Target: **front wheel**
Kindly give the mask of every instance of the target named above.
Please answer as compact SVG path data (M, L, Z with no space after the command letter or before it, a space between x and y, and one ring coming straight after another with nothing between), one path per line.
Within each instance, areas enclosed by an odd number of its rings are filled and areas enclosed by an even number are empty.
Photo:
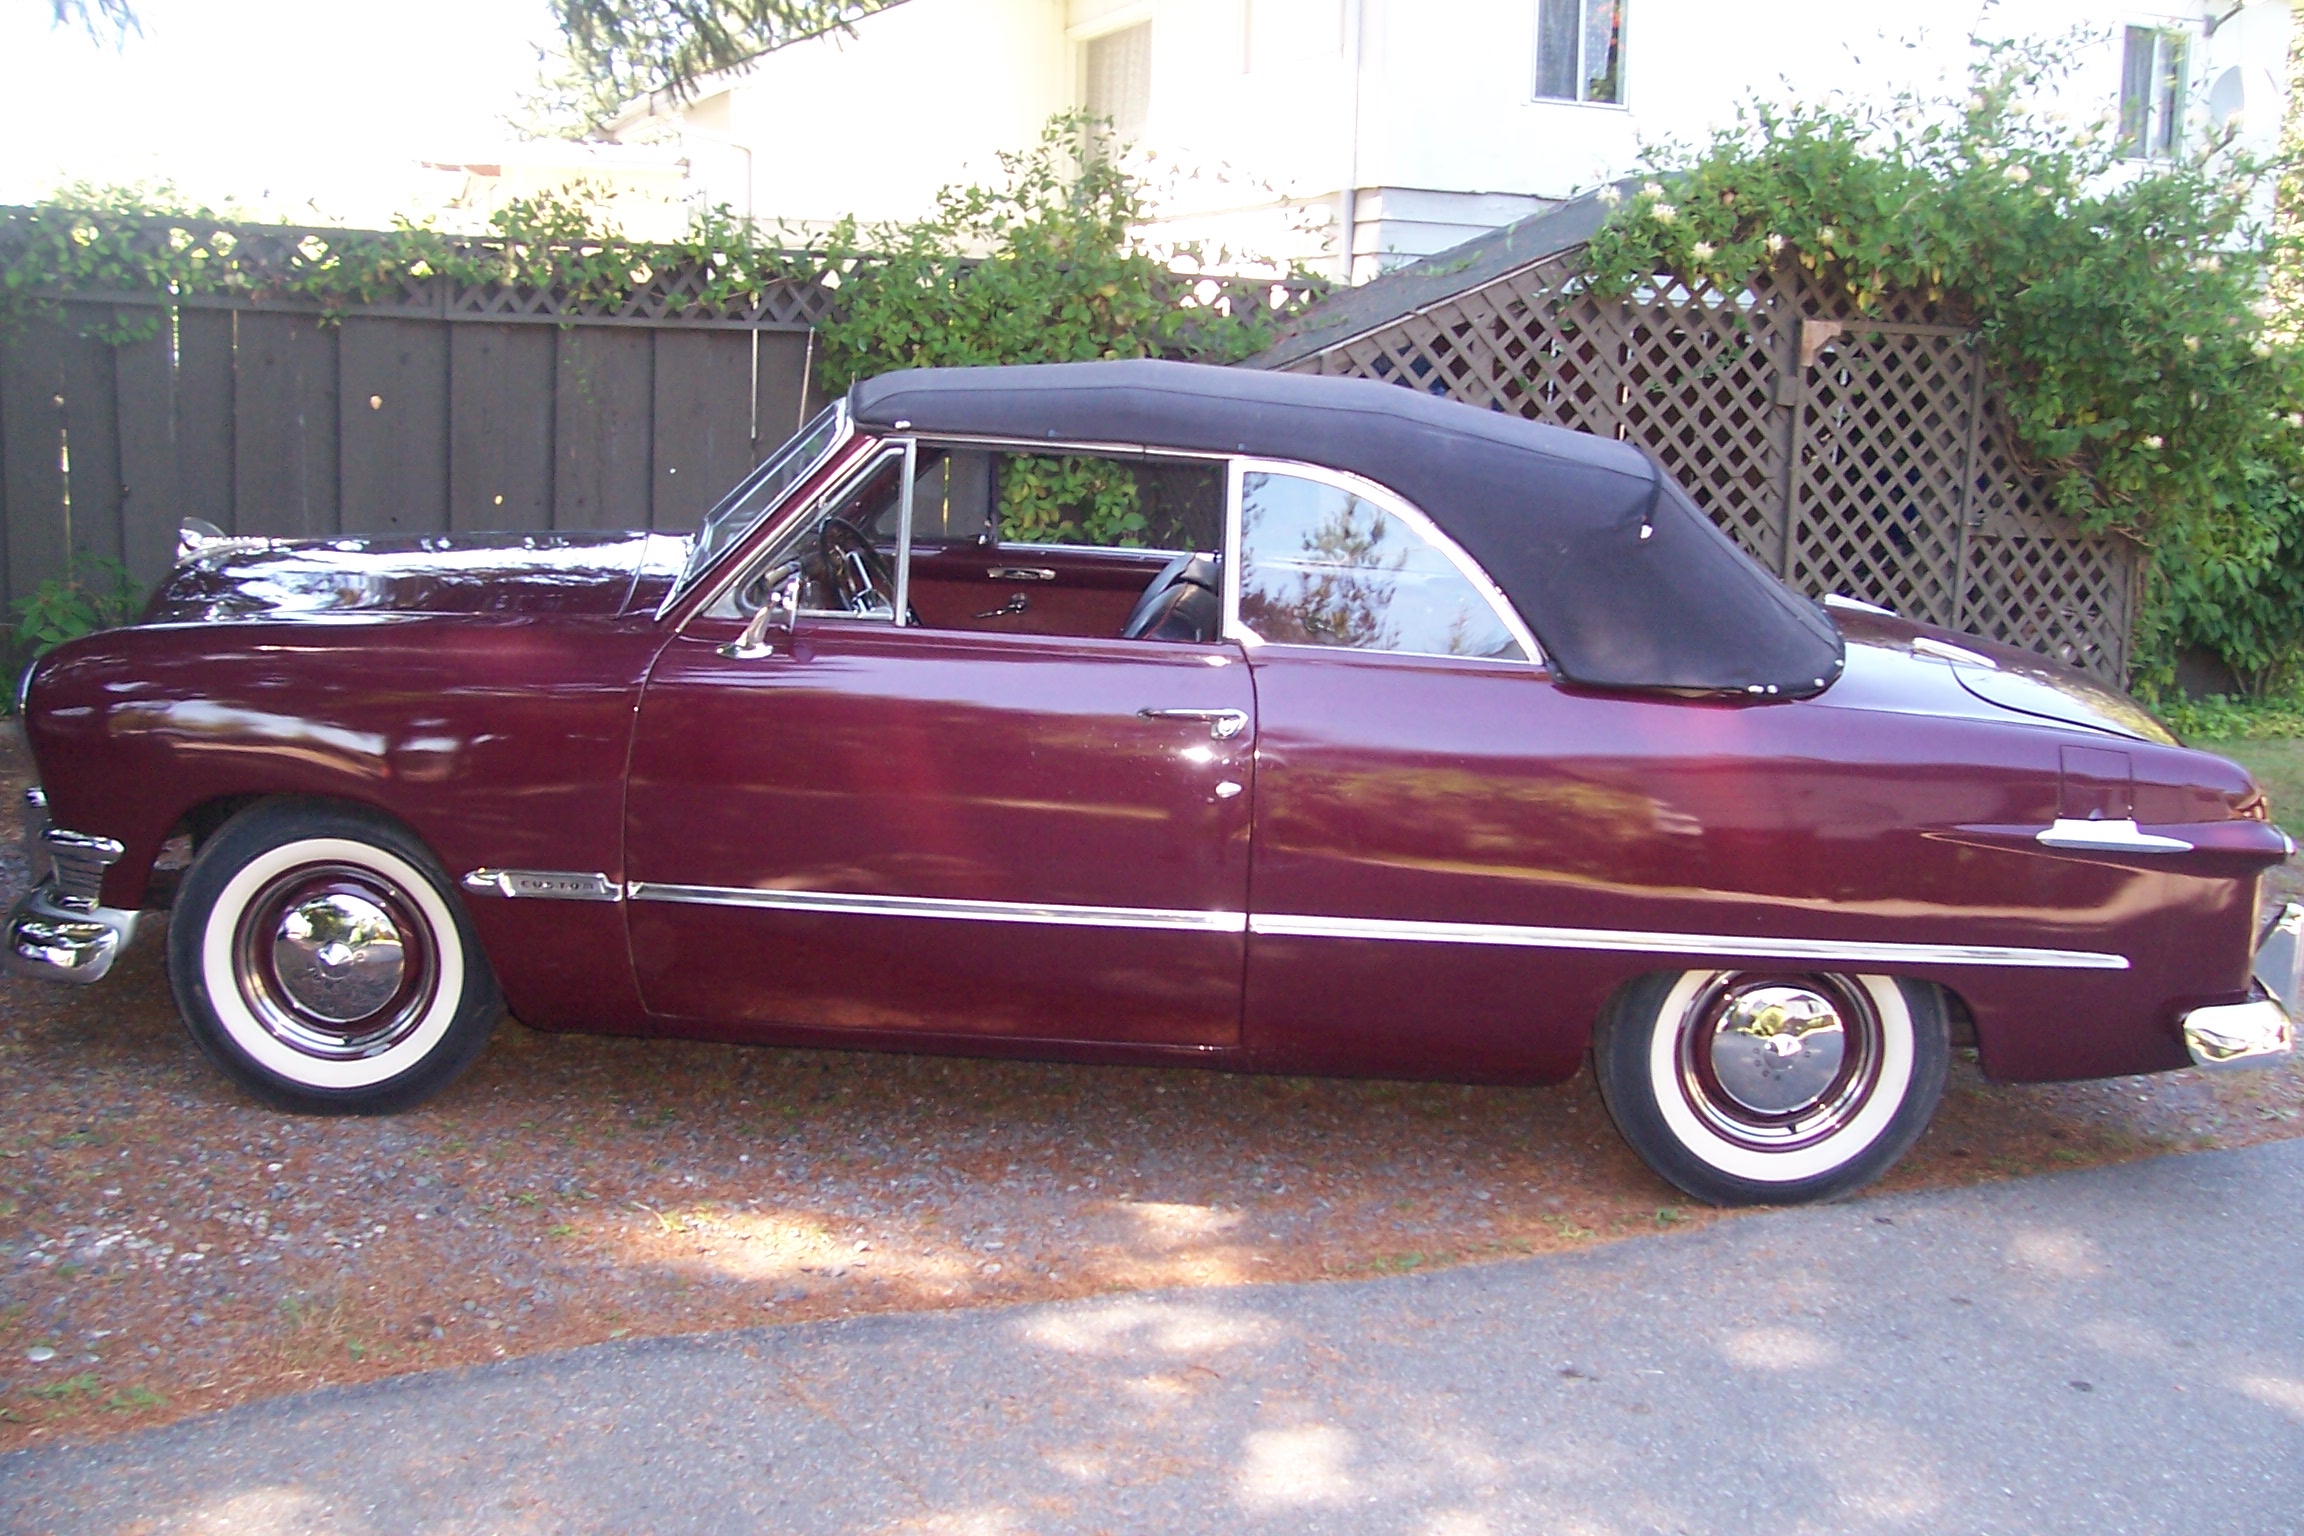
M170 979L188 1029L208 1057L250 1091L280 1108L317 1113L378 1113L406 1109L460 1074L485 1044L502 1007L493 976L450 884L422 844L389 820L349 808L269 801L243 811L206 842L178 889L168 940Z
M1659 1175L1699 1199L1722 1205L1799 1203L1843 1196L1885 1173L1921 1134L1941 1097L1950 1058L1949 1031L1942 994L1932 985L1886 977L1762 972L1691 971L1641 978L1618 995L1594 1034L1594 1066L1602 1098L1623 1135Z

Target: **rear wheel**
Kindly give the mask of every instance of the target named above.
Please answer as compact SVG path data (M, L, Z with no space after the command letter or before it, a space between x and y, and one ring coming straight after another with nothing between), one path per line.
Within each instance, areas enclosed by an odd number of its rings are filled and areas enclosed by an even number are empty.
M191 1034L213 1061L249 1090L279 1107L321 1113L384 1113L413 1105L451 1081L479 1053L502 1009L497 987L452 887L421 843L386 819L349 808L270 801L245 810L208 840L182 881L170 926L169 959L172 986Z
M1942 1094L1951 1049L1942 994L1932 985L1879 976L1762 972L1693 971L1645 977L1620 993L1594 1035L1594 1064L1602 1097L1623 1135L1660 1175L1697 1198L1719 1204L1794 1203L1835 1198L1872 1181L1900 1158L1924 1129Z

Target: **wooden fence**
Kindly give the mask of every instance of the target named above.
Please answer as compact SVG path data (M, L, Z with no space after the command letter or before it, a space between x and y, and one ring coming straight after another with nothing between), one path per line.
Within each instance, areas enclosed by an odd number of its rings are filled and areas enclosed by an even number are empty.
M2126 678L2142 563L2136 545L2118 536L2086 533L2056 513L2043 484L2020 460L1990 387L1978 338L1954 316L1908 298L1860 318L1791 265L1733 293L1663 280L1626 300L1597 300L1584 288L1583 244L1599 213L1574 204L1313 307L1257 366L1378 379L1636 443L1677 476L1722 527L1795 588L1816 596L1835 593L1886 606L1905 616L2035 649L2116 682Z
M288 536L637 527L684 529L817 406L809 317L696 319L644 313L608 316L450 306L446 293L324 317L316 306L220 299L62 304L59 314L0 329L0 587L11 600L89 556L116 559L147 584L166 571L181 516L199 516L232 533ZM116 345L100 338L140 329L150 334Z

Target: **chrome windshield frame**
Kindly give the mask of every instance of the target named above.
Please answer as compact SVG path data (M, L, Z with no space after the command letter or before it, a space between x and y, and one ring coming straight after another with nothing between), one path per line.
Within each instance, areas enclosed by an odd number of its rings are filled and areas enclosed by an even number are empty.
M833 429L824 447L794 473L784 493L762 511L749 528L729 541L707 565L685 567L652 616L661 622L681 600L707 584L707 578L743 548L761 528L770 526L789 505L793 493L813 479L826 465L834 461L858 433L843 397L826 408L833 419ZM785 464L780 452L761 462L716 503L701 521L692 539L701 538L719 509L741 502L762 480ZM795 434L793 442L802 439L815 417Z

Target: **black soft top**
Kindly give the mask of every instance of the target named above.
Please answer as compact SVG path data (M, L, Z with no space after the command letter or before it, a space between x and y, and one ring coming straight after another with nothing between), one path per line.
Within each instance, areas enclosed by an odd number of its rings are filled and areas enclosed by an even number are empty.
M1595 687L1807 695L1829 685L1844 664L1841 633L1819 606L1791 592L1733 543L1656 464L1631 446L1378 382L1145 360L901 371L858 383L848 396L852 417L866 429L1241 454L1301 461L1354 473L1400 493L1457 541L1498 582L1566 680Z

